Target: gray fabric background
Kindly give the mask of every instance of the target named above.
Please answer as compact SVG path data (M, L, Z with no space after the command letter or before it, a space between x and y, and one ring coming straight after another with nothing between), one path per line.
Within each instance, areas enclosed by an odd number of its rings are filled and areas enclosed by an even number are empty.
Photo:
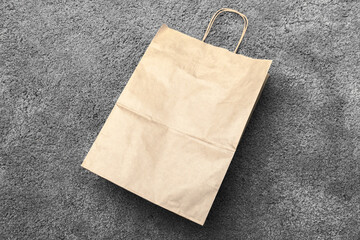
M355 0L273 1L248 0L236 1L115 1L0 1L0 148L0 200L0 239L185 239L360 239L360 186L359 159L360 111L359 102L360 2ZM154 35L162 23L196 38L202 37L212 14L220 7L230 7L245 13L249 19L249 28L239 52L250 57L274 59L269 79L224 180L204 227L200 226L150 203L81 168L81 163L114 104ZM233 50L241 31L242 23L236 15L229 13L218 18L207 42Z

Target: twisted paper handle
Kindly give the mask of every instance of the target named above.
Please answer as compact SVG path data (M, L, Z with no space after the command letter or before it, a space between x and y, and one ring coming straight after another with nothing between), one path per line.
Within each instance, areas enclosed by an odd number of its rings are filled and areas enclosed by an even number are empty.
M241 16L244 21L244 25L243 29L242 34L236 48L235 47L234 53L236 53L237 52L242 41L246 32L248 25L248 21L247 17L243 14L235 10L228 8L221 8L214 14L210 21L206 31L202 40L204 42L209 33L216 18L219 15L223 12L232 12L237 14Z

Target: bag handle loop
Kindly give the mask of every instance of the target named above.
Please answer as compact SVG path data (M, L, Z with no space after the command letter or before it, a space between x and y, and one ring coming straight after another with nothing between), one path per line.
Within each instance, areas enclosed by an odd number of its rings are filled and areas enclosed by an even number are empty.
M242 41L246 32L248 25L248 21L247 17L243 14L235 10L228 8L221 8L213 15L210 21L206 31L202 40L204 42L208 35L217 16L221 14L223 12L230 12L235 13L241 16L244 22L244 26L243 29L242 34L238 43L234 51L235 54L237 52Z

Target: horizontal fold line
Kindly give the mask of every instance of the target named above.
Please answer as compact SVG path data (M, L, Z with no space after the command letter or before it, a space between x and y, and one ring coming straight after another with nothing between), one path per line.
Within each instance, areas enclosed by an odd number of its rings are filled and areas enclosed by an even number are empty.
M169 126L163 123L158 120L153 119L151 116L148 116L140 113L126 106L119 102L116 102L116 106L127 110L147 120L163 126L164 127L169 129L180 134L184 135L201 142L211 146L215 147L219 149L225 150L229 152L235 152L235 149L231 149L226 147L203 139L184 132Z

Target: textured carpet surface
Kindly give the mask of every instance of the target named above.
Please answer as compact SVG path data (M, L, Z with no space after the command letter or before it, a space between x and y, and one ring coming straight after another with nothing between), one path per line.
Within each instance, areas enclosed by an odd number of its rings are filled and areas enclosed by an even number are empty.
M271 1L250 0L240 1L79 1L0 1L0 181L0 239L201 239L360 239L360 151L359 147L360 123L359 52L360 4L357 0ZM239 52L250 57L274 59L270 77L236 152L204 227L200 226L163 209L81 168L81 163L149 43L162 23L196 38L202 37L212 14L221 7L230 7L245 13L249 19L249 28ZM228 13L220 16L207 40L208 43L233 50L241 31L242 24L238 16Z

